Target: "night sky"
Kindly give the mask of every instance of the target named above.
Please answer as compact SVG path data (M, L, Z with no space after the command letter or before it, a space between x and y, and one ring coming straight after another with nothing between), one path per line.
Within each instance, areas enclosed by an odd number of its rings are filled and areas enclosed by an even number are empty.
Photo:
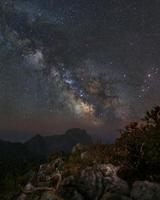
M69 128L77 127L84 128L90 133L105 137L106 139L115 138L117 134L117 130L125 124L131 121L140 119L143 116L144 112L160 102L160 11L160 2L157 0L90 0L0 0L0 130L29 131L47 133L60 133Z

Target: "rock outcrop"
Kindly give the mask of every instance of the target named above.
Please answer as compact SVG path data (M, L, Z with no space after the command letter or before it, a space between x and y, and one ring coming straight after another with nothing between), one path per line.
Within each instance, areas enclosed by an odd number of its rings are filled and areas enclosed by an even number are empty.
M79 175L66 177L62 182L59 189L59 192L62 197L67 200L84 199L92 200L96 200L100 199L105 200L107 196L111 196L116 195L119 199L122 197L128 197L130 193L129 187L127 183L118 177L117 178L116 172L119 168L109 164L107 165L96 165L92 167L87 167L81 171Z
M73 169L75 166L76 170L69 171L70 168L67 165L64 158L59 155L56 157L48 163L41 165L36 177L33 182L29 182L22 190L22 194L19 196L18 200L160 200L160 184L143 181L138 181L134 182L132 186L129 186L128 183L119 177L118 177L117 173L120 167L115 166L111 164L101 164L96 162L91 165L80 167L78 167L73 164ZM83 146L77 145L72 149L72 154L76 154L78 150L80 153L80 157L83 161L82 151L83 153ZM87 154L86 149L84 149L86 155Z

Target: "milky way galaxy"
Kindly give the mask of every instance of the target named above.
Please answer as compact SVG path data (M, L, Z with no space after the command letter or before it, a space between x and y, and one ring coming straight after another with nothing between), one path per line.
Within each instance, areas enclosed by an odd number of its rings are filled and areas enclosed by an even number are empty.
M160 102L160 93L158 89L160 82L160 15L159 11L160 7L160 3L156 1L105 0L100 1L96 0L26 0L0 0L0 130L6 130L35 131L57 133L65 130L68 128L78 127L87 129L90 133L97 134L105 138L110 139L116 137L117 130L130 121L141 118L144 112Z

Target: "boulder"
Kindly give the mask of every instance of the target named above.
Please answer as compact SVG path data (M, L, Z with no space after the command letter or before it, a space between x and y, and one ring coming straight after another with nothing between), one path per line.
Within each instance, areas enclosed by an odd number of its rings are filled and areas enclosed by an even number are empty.
M117 176L117 172L119 169L119 167L117 167L111 164L107 164L109 165L100 165L99 167L101 171L103 174L103 183L105 186L105 192L118 193L122 195L128 195L130 194L130 190L128 185L126 181L123 180Z
M109 193L105 193L103 197L102 196L101 200L133 200L131 198L117 193L111 193L107 192Z
M135 200L160 200L160 184L146 181L136 181L133 185L131 193L131 197Z
M72 154L75 154L77 152L81 152L85 151L84 145L83 145L79 143L75 145L72 149Z
M40 200L62 200L56 195L55 194L55 193L51 191L46 191L48 192L44 192L41 197Z
M27 195L23 193L18 197L18 199L16 200L27 200Z
M105 164L107 165L96 165L92 167L87 167L81 171L80 175L74 176L66 177L63 181L60 187L59 193L64 199L68 200L72 200L76 199L75 194L77 195L80 200L85 199L92 200L101 199L105 200L106 198L105 199L106 194L113 193L118 194L118 197L123 197L124 200L126 195L126 199L130 192L128 184L117 176L116 173L118 169L119 168L109 164Z

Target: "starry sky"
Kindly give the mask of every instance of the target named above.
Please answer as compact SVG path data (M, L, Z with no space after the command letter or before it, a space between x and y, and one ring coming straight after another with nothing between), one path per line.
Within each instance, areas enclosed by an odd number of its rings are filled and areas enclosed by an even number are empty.
M144 112L160 102L160 89L159 91L160 77L160 2L156 0L151 1L147 0L74 0L0 0L0 130L9 130L26 131L59 133L73 127L85 128L89 133L96 134L106 139L115 138L118 134L117 130L129 122L142 117Z

